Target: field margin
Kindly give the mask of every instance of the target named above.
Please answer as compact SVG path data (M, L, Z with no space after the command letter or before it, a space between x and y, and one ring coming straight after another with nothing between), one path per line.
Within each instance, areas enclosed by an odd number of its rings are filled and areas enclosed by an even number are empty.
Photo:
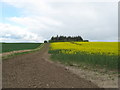
M19 55L26 54L38 51L39 50L44 46L44 43L42 44L38 47L34 49L30 49L30 51L20 52L13 53L8 55L2 56L1 55L2 60L5 60L13 57ZM3 54L3 53L2 52L2 54Z

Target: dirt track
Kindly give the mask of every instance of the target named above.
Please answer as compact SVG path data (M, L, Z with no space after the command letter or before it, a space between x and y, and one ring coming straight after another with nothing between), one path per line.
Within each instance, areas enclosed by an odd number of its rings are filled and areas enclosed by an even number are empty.
M67 70L63 67L61 67L54 63L49 63L51 62L47 61L48 59L48 50L49 44L46 44L41 50L36 52L23 55L20 55L10 59L6 60L3 61L2 68L2 73L3 77L2 80L3 88L98 88L97 86L92 83L88 81L78 77Z

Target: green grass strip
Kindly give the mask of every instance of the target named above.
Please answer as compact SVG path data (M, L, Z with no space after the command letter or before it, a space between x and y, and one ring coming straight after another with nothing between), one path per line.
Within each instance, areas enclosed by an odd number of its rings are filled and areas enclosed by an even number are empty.
M13 57L19 55L26 54L38 51L39 50L45 45L43 44L40 45L40 46L36 48L31 50L32 51L21 52L15 53L9 54L11 55L2 56L2 60L5 60Z
M98 67L110 69L115 69L116 71L119 67L120 68L119 66L118 68L118 56L110 55L112 56L106 55L102 54L104 55L98 54L88 54L84 52L79 52L75 54L65 54L61 53L61 50L49 50L49 53L52 54L51 57L51 59L55 61L59 61L66 64L70 65L75 64L79 65L78 66L82 64L91 65L93 67Z

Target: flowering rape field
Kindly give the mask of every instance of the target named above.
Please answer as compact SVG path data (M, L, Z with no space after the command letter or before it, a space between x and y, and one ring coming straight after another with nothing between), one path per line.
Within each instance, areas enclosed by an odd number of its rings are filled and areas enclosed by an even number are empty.
M54 60L58 60L63 63L70 64L79 64L77 65L85 64L95 66L105 67L111 69L117 69L118 63L118 42L53 42L55 43L51 43L49 53L53 54L52 55L51 58Z

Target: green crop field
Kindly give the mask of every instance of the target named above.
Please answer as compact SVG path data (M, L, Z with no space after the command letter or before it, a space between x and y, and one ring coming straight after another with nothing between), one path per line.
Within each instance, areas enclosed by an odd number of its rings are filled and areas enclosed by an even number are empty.
M13 51L22 50L34 49L40 46L42 44L40 43L2 43L2 53L7 52Z
M118 42L55 42L50 44L50 48L49 53L52 54L51 57L51 59L55 61L59 61L66 64L71 65L75 65L73 64L80 66L84 65L89 66L104 68L109 69L116 70L120 67L118 67Z

